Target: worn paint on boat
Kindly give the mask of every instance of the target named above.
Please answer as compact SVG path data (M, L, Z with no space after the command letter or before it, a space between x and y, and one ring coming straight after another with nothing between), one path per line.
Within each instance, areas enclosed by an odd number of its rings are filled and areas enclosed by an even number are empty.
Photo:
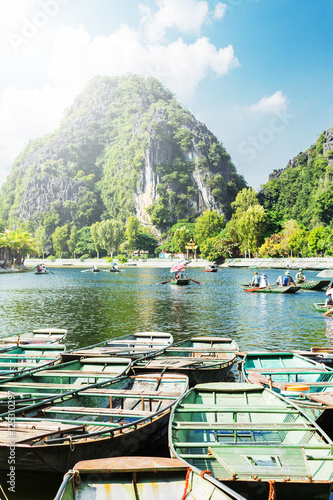
M239 352L239 346L235 341L228 337L208 336L197 336L180 342L162 350L162 352L139 359L133 363L132 368L135 373L159 370L168 370L186 374L189 378L190 385L211 381L217 381L225 379L229 372L237 357L236 352Z
M56 394L61 394L78 389L82 389L90 385L105 381L111 380L124 375L129 372L132 360L127 358L97 357L91 358L81 358L81 359L53 365L49 367L42 367L29 374L16 376L0 384L0 410L5 413L9 401L14 395L16 408L28 405L43 399L49 398Z
M21 334L2 337L0 339L0 344L18 344L51 343L57 343L62 342L65 338L67 334L67 329L51 328L44 328L42 329L37 329L30 332L25 333Z
M297 498L313 498L327 500L332 489L333 478L332 455L333 444L329 437L299 408L291 401L260 385L237 383L217 383L213 384L201 384L192 389L177 402L171 414L169 426L169 443L171 455L184 460L202 470L210 470L213 476L248 498L262 499L275 498L286 500Z
M83 348L81 348L64 353L63 358L64 360L77 359L83 356L126 356L135 359L144 355L155 352L172 344L174 339L170 333L162 332L138 332L113 339Z
M171 409L176 400L188 389L188 378L181 374L165 374L159 373L118 378L101 386L90 387L50 398L42 402L0 415L0 470L9 471L8 455L13 442L15 447L15 469L30 471L66 472L79 461L95 458L106 458L110 456L135 455L141 452L147 453L166 432ZM10 422L15 414L15 436L11 435Z
M181 500L185 495L186 500L245 500L243 496L238 495L229 488L215 480L207 474L200 475L200 470L188 468L181 460L173 458L149 457L131 457L130 456L78 462L75 467L66 474L54 500L90 500L94 498L101 500L108 500L112 498L122 500Z

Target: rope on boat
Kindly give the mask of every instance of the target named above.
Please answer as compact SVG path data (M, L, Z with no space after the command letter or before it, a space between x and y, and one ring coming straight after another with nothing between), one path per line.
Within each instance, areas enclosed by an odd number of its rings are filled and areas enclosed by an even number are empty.
M206 471L201 471L200 473L200 477L203 478L204 478L204 474L208 474L208 475L212 476L212 474L210 470L204 470Z
M2 493L4 496L4 500L8 500L8 498L5 493L0 483L0 489Z
M189 478L191 470L191 468L188 468L187 471L185 481L185 485L183 495L181 500L185 500L187 495L187 492L189 484Z
M275 480L270 480L269 483L269 493L268 500L276 500L276 495Z

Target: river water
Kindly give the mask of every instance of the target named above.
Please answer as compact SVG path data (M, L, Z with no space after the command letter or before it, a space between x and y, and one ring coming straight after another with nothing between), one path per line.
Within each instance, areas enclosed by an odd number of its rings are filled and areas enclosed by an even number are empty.
M325 301L325 292L301 291L291 295L279 294L246 293L240 285L251 281L253 269L221 269L216 273L205 273L200 269L189 269L187 275L201 285L192 282L191 286L181 287L161 283L171 277L168 269L130 267L119 273L100 272L96 273L73 268L54 268L49 275L37 275L33 273L11 274L0 274L0 336L21 333L34 329L46 327L68 328L66 344L68 349L80 347L137 331L164 331L172 333L176 339L182 339L194 334L231 336L238 343L241 350L309 348L314 345L333 346L333 319L325 318L314 308L313 303ZM62 478L36 474L17 474L16 494L7 494L6 479L3 473L0 480L9 499L52 500ZM259 270L267 274L270 283L274 283L277 277L284 274L284 270ZM319 271L305 271L307 279L313 279ZM237 377L236 368L232 374Z

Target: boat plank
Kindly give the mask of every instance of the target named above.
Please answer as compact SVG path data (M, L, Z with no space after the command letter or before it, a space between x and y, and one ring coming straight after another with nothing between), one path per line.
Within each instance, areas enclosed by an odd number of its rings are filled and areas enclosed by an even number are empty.
M138 418L142 417L151 416L153 412L152 411L136 410L132 410L112 408L105 408L83 407L70 407L68 406L64 407L54 406L43 410L43 413L75 414L92 415L97 415L95 416L103 415L118 416L122 417L127 416L138 416Z
M308 423L296 423L292 422L288 423L257 423L247 422L219 423L199 422L183 421L181 422L176 422L173 424L175 428L186 430L196 429L209 430L232 430L237 431L237 430L280 431L300 431L311 430L313 426L310 420Z

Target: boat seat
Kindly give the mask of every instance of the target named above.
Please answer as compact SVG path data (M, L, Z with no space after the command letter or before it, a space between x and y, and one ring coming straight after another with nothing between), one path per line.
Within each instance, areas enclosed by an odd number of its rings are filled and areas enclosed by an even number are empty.
M120 418L131 417L143 418L152 415L152 411L136 410L132 410L113 408L106 408L84 407L71 407L67 406L61 407L57 406L53 406L41 411L45 414L51 413L80 415L81 414L85 416L91 415L92 416L113 416L111 417L119 416Z
M304 479L310 480L306 463L307 459L301 448L290 450L282 450L277 447L269 449L264 447L253 449L253 446L239 448L235 447L223 447L223 451L208 446L208 451L222 466L230 476L243 477L256 476L256 479L273 479L275 478L279 480L290 478L290 480L303 478Z
M261 423L243 422L219 423L199 422L183 421L181 422L173 422L173 427L183 430L221 430L240 431L245 430L262 432L267 431L275 432L276 431L310 431L314 430L314 425L310 421L301 423L290 422L290 423L283 422L279 423L259 422Z
M73 432L82 432L85 430L85 426L81 423L77 425L60 423L29 421L20 422L16 420L15 423L15 436L12 435L13 431L8 426L8 422L0 422L0 442L10 444L14 441L17 444L28 443L37 439L41 439L55 434Z

